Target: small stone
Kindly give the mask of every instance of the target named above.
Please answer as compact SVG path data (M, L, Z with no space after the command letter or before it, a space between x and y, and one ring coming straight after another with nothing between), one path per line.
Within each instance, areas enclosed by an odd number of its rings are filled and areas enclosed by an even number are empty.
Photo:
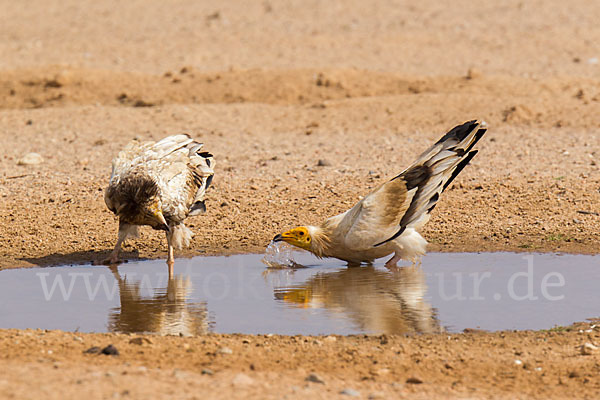
M35 165L43 163L44 161L43 157L40 154L36 153L28 153L20 159L18 160L17 164L20 165L24 166L29 165Z
M569 373L568 377L572 379L572 378L576 378L580 376L578 372L577 371L573 371Z
M101 352L101 348L97 346L92 346L94 347L89 348L82 353L89 354L97 354Z
M149 339L142 337L136 337L138 338L134 338L129 341L130 344L141 345L139 346L152 344L152 341Z
M228 355L233 354L233 351L229 348L225 347L221 347L221 348L217 350L218 355L219 354Z
M254 379L253 379L245 374L241 373L239 373L234 377L232 382L234 386L249 386L254 384Z
M580 350L582 355L591 355L595 353L599 350L599 347L594 345L594 344L587 342L584 345L580 346Z
M515 366L516 365L522 365L523 363L521 360L517 359L514 361Z
M201 374L204 375L214 375L214 372L210 369L204 368L206 369L202 369Z
M108 355L118 356L119 354L119 352L116 347L111 344L101 350L101 354Z
M334 336L329 336L325 337L323 341L325 342L332 343L337 341L337 338Z
M581 224L582 222L582 221L576 218L573 218L573 223L577 224Z
M411 377L406 380L407 385L408 384L422 384L423 382L422 380L416 377Z
M189 374L184 371L178 370L180 369L175 369L173 372L173 377L175 377L177 379L183 380L188 378L189 376Z
M328 160L320 159L319 159L317 163L317 166L323 167L327 166L331 166L332 165Z
M368 399L370 400L374 400L381 399L385 398L385 395L381 392L373 392L368 395Z
M599 59L596 57L592 57L587 60L588 64L590 64L595 65L599 63Z
M479 78L483 75L482 74L480 70L476 68L470 68L467 73L466 78L466 79L470 80L474 79Z
M315 373L312 373L308 375L305 380L309 382L317 383L321 384L325 384L325 382L320 376Z
M340 392L341 395L345 395L353 397L359 397L361 393L356 390L351 388L346 388L341 391Z

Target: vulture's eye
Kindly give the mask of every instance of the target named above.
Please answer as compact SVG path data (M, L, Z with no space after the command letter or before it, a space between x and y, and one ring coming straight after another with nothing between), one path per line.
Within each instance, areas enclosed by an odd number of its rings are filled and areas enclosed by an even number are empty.
M300 233L299 231L299 235L302 236L304 235L304 232L301 231Z

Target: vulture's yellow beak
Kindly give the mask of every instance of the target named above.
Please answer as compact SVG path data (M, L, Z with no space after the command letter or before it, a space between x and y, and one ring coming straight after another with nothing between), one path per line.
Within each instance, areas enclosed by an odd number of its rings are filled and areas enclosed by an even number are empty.
M311 247L311 243L312 239L306 227L298 227L277 235L273 238L273 242L283 241L303 249L310 251Z
M149 207L150 212L155 220L158 224L156 225L159 225L160 229L164 230L168 232L170 231L170 228L167 222L164 217L157 201Z

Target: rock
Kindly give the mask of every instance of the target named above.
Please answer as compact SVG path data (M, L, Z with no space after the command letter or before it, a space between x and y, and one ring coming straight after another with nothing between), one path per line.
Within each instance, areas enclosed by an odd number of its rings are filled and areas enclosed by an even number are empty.
M323 341L329 343L333 343L337 341L337 338L334 336L328 336L324 338Z
M357 391L357 390L350 388L344 388L340 393L341 395L345 395L353 397L358 397L360 396L360 392Z
M214 371L213 371L210 369L204 368L206 369L202 369L201 374L204 375L214 375Z
M594 344L587 342L585 344L580 346L580 351L582 355L591 355L599 351L599 347L594 345Z
M134 344L142 346L143 345L147 345L152 344L152 341L149 339L142 337L136 337L138 338L134 338L129 341L130 344Z
M380 392L373 392L368 395L368 399L370 400L374 400L381 399L385 398L385 397L384 393Z
M467 73L466 78L466 79L470 80L474 79L479 78L483 75L482 74L480 70L476 68L470 68Z
M218 352L216 353L226 355L233 354L233 352L230 348L224 347L222 347L216 351Z
M233 379L232 384L235 386L249 386L254 384L254 379L253 379L245 374L241 373L238 373Z
M305 379L306 381L315 383L324 384L325 384L325 382L320 376L315 373L310 373Z
M178 370L180 369L175 369L173 372L173 377L180 380L184 380L189 378L189 374L184 371Z
M514 361L515 366L516 365L522 365L523 363L521 360L517 359Z
M36 153L28 153L20 159L18 160L17 164L20 165L24 166L29 165L35 165L43 163L44 161L43 157L40 154Z
M329 160L319 159L317 163L317 166L323 167L326 166L331 166L332 164L328 161Z
M406 381L407 384L422 384L423 382L422 380L416 377L410 377L412 378L408 378Z
M111 344L101 350L101 354L108 355L118 356L119 354L119 352L116 347Z
M97 346L94 346L84 351L83 353L88 354L97 354L101 352L101 348Z

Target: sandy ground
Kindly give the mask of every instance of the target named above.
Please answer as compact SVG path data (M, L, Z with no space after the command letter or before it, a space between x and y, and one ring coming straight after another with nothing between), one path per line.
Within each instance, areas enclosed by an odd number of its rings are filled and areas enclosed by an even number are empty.
M593 341L600 342L600 326L587 323L576 325L565 330L538 332L470 333L449 335L320 337L288 336L207 335L189 338L106 334L83 334L56 332L7 330L0 332L0 345L3 368L0 374L0 395L4 398L33 398L62 399L67 397L110 398L209 398L322 399L359 397L373 399L396 398L456 398L543 399L592 398L600 397L600 350L590 355L582 355L580 346ZM103 348L111 344L119 351L118 356L85 353L93 347ZM317 375L313 381L307 379L312 374Z
M450 127L473 118L485 119L490 127L477 156L444 195L423 233L435 251L556 251L597 253L600 223L600 5L596 2L523 1L457 1L450 6L438 1L329 1L244 2L172 1L55 1L1 2L0 11L0 268L91 262L105 257L115 242L117 223L102 201L112 158L128 141L156 139L185 131L202 140L218 161L214 185L208 193L208 212L187 224L197 233L192 245L179 256L262 251L273 234L295 225L313 223L346 209L378 183L401 170ZM344 338L314 346L291 338L209 336L189 339L155 338L147 351L134 348L125 336L82 335L84 342L74 341L72 334L6 331L0 332L0 351L10 367L0 374L0 395L22 397L47 397L85 392L92 397L143 396L151 393L222 397L327 397L348 386L360 391L362 395L442 397L598 397L598 356L579 357L573 347L599 338L596 330L588 340L574 332L476 334L445 337L389 338L392 345L380 346L378 338ZM163 236L148 229L125 247L128 258L164 258L166 244ZM80 354L85 345L116 343L123 352L118 359ZM373 378L369 355L376 354L391 372ZM313 370L326 377L327 385L306 384L303 378ZM42 155L42 164L17 165L30 151ZM246 374L255 382L241 390L234 382L238 373ZM235 349L233 358L212 355L219 344ZM526 368L514 368L515 351L527 355ZM203 367L216 361L214 376L200 376ZM414 374L425 384L404 384ZM35 390L28 384L34 377L44 384ZM292 355L306 351L298 365Z

